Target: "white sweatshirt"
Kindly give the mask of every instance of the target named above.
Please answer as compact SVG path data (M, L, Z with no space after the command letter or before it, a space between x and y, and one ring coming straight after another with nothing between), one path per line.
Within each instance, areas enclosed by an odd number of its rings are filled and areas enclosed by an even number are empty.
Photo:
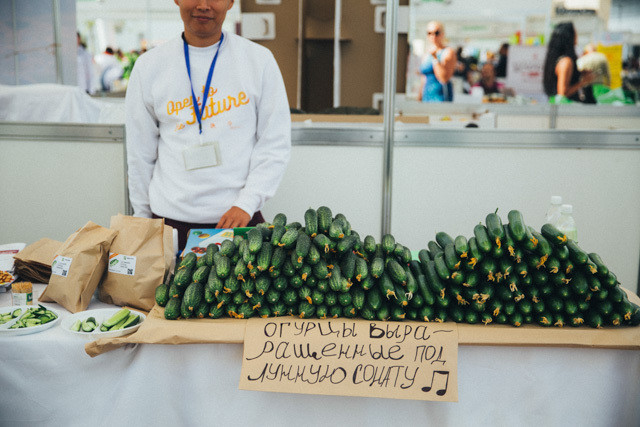
M234 34L225 32L211 82L211 87L202 118L202 136L204 142L218 141L220 165L186 171L183 150L200 143L198 124L192 104L191 89L184 56L183 39L179 37L150 50L138 58L131 74L125 101L127 158L129 195L135 216L150 217L152 213L179 221L199 223L217 223L230 206L237 206L253 216L275 192L281 180L290 156L291 138L291 123L289 106L282 77L274 57L268 49ZM219 43L205 48L188 47L194 93L200 106L208 72Z

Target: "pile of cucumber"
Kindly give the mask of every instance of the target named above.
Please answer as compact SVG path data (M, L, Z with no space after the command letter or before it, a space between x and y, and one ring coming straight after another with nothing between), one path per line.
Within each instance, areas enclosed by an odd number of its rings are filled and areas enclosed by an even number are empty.
M70 330L76 332L84 332L89 333L94 331L97 329L101 332L120 330L136 325L140 322L140 315L133 313L128 309L122 308L106 320L100 324L97 322L95 317L91 316L83 320L82 319L78 319L71 325Z
M165 319L212 318L228 317L241 318L291 315L303 318L359 317L370 320L389 320L450 321L470 323L497 323L518 326L528 323L537 323L544 326L587 325L594 327L640 324L640 308L629 301L615 276L595 253L588 254L548 223L538 232L526 226L519 211L510 211L505 225L496 213L487 214L485 223L475 226L471 237L458 236L454 238L440 231L413 260L411 250L386 233L378 243L370 234L362 239L342 213L334 216L327 206L305 211L304 222L288 222L284 213L277 214L271 223L264 223L219 245L211 244L200 258L194 253L189 253L178 263L172 283L159 285L155 293L156 303L164 308Z
M526 225L520 211L514 210L508 212L506 223L496 212L487 215L484 222L476 225L470 238L459 236L454 237L440 231L417 256L431 290L436 296L433 308L438 319L470 323L496 323L517 326L534 323L544 326L575 326L588 325L595 328L606 326L640 325L640 308L629 300L613 272L609 270L596 253L588 253L551 224L544 224L539 232Z
M39 304L37 307L31 307L23 311L23 308L18 308L10 312L5 314L0 317L0 324L3 324L13 319L18 318L17 322L10 326L9 329L15 329L32 327L42 325L50 322L54 320L58 317L54 312Z

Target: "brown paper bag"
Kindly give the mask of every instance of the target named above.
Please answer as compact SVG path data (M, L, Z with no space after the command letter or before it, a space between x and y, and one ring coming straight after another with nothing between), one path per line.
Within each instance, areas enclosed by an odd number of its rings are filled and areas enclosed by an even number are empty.
M164 251L164 220L127 216L120 214L111 218L110 228L119 232L111 246L109 254L109 262L105 276L98 289L99 299L104 302L121 306L126 305L148 311L155 305L155 290L162 282L165 276L166 266Z
M105 228L89 221L86 225L68 237L56 255L52 265L52 272L50 282L38 300L45 302L56 302L72 313L86 310L106 268L109 250L112 242L118 231Z
M163 239L164 250L165 270L165 277L172 272L173 272L176 264L177 251L174 251L174 233L173 235L174 228L165 224L164 228Z
M14 269L15 273L25 280L37 283L48 283L51 273L51 265L56 254L64 243L47 238L43 238L27 246L14 256Z

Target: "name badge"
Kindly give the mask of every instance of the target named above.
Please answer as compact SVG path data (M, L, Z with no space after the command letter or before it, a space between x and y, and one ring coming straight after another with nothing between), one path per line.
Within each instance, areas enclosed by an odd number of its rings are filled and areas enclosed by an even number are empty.
M203 143L186 148L183 152L184 161L186 170L191 170L217 166L221 163L220 160L218 142L214 140L214 142Z

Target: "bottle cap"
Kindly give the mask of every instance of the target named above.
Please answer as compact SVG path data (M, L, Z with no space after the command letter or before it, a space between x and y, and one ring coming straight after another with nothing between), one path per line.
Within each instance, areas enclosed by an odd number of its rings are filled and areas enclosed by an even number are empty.
M552 196L551 199L551 203L556 205L560 205L562 202L562 197L560 196Z
M563 213L571 214L572 212L572 205L568 204L562 204L560 208L560 212Z

